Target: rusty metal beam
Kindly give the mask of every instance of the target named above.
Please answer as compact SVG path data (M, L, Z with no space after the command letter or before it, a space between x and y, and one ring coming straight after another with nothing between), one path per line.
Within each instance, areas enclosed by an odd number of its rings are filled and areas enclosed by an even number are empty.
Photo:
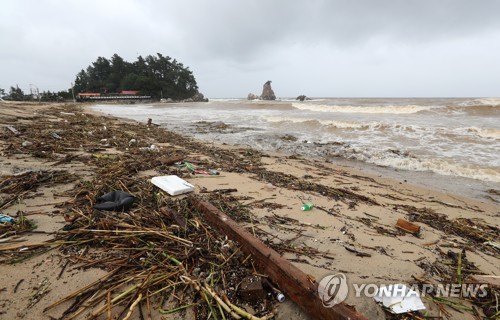
M268 247L261 241L248 232L236 222L215 207L207 201L201 200L194 196L190 196L191 201L198 210L204 213L204 217L210 225L218 231L225 234L231 239L239 243L243 252L252 255L260 272L267 274L273 282L277 284L284 292L308 314L314 319L337 320L367 320L367 318L348 305L341 303L331 308L325 308L317 292L318 283L312 280L303 272L287 260L282 257L274 250Z

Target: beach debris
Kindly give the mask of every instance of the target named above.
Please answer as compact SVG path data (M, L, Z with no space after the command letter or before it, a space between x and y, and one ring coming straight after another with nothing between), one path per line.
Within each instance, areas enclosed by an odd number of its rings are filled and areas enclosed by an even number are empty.
M25 309L29 309L39 302L50 290L49 289L50 284L49 280L46 276L38 285L39 286L35 289L38 290L30 297L28 305Z
M206 201L190 196L190 199L195 207L203 213L205 218L214 229L240 244L243 252L252 256L260 272L268 275L271 280L282 288L284 292L306 312L314 319L367 319L363 316L352 308L343 303L336 305L335 308L325 308L317 293L318 283L284 258L277 252L267 246L262 242L256 238L228 216Z
M50 136L55 139L62 139L62 137L56 133L51 133Z
M108 271L107 275L89 287L81 288L66 299L71 305L61 317L63 319L91 312L105 317L106 307L101 311L101 306L112 307L113 313L123 311L121 318L129 312L143 308L180 313L179 318L187 318L185 310L191 311L200 319L206 319L216 312L218 318L230 317L238 305L246 305L238 296L236 289L243 278L257 274L253 258L243 252L238 243L227 238L224 233L213 229L188 199L171 198L155 189L154 185L137 173L153 170L159 175L176 175L182 178L190 177L190 171L171 164L188 159L199 168L212 168L237 173L253 173L255 179L284 189L311 192L346 203L379 205L370 194L356 189L314 184L314 180L267 170L261 161L263 154L250 148L227 150L151 126L132 123L125 131L122 125L111 122L103 127L103 118L79 113L58 124L58 132L64 132L64 139L47 139L59 110L68 110L66 105L48 109L31 123L18 122L17 126L23 137L12 136L6 129L3 137L13 142L6 145L2 151L6 156L24 154L64 163L71 166L77 162L93 169L95 177L78 181L73 189L57 195L69 198L59 205L62 216L67 213L72 221L71 230L57 232L55 241L23 246L11 246L0 249L1 262L18 262L45 250L58 248L73 268L98 267ZM255 235L280 254L285 254L289 261L304 263L320 257L333 260L334 253L323 252L313 247L297 245L297 239L309 236L303 229L317 227L285 216L269 215L264 217L262 226L249 209L261 206L270 210L284 206L268 200L273 198L255 200L249 195L216 192L217 188L204 196L217 208L243 225L250 222ZM453 237L462 237L468 250L479 250L498 256L498 248L491 244L498 244L499 229L480 219L451 219L428 208L394 205L408 213L409 221L423 223L444 232L443 240L431 250L438 253L446 245L460 246ZM0 209L16 203L24 197L32 195L38 187L68 182L74 175L56 173L49 179L23 171L21 179L15 176L0 177L0 188L11 194L0 195ZM428 275L450 283L456 281L460 269L460 277L482 273L463 257L445 254L433 263L421 258L415 261ZM110 190L126 190L135 195L137 204L127 214L105 215L92 209L92 200ZM361 222L374 227L377 232L387 235L402 235L403 231L390 226L388 230L368 216ZM473 304L495 312L495 294L486 301L473 300ZM267 308L248 308L262 311L254 316L264 317L271 314L272 301L266 300L263 304ZM284 239L264 227L293 233L289 239ZM19 235L21 225L15 224L0 224L0 228L9 227ZM142 147L148 148L153 143L162 147L156 152L141 152ZM23 140L32 141L35 147L19 148ZM79 152L79 157L68 157L69 152ZM16 221L29 221L17 213ZM340 209L332 208L332 212L344 216ZM34 181L33 185L23 185L27 180ZM288 295L287 288L275 281ZM100 139L106 139L106 147L101 144ZM130 139L136 139L135 143L129 145ZM199 153L206 157L198 158Z
M210 169L207 171L208 170L203 170L197 169L192 172L196 174L209 175L220 175L220 173L216 170Z
M249 302L253 302L264 299L266 297L266 293L263 287L262 280L261 276L248 276L243 279L239 287L238 293L240 297L244 300Z
M194 174L211 175L220 175L220 172L214 169L210 169L206 170L200 169L196 167L192 164L188 162L183 162L185 163L180 162L176 162L176 165L179 167L185 167Z
M500 237L500 228L487 223L481 219L457 218L458 219L449 220L447 215L435 211L427 207L419 208L409 205L395 205L393 209L402 209L408 213L412 218L412 221L426 224L435 229L443 231L448 235L458 236L468 240L476 244L471 250L476 249L493 256L500 254L500 248L488 244L497 242Z
M63 170L49 171L44 170L36 171L29 170L12 175L5 175L0 177L0 193L14 194L21 196L24 191L36 191L41 186L51 186L57 184L70 182L75 180L77 177Z
M266 183L264 187L265 190L268 191L272 191L276 190L276 187L271 183Z
M292 190L299 190L303 192L310 191L316 192L323 196L331 198L335 200L339 200L350 203L364 202L368 204L380 206L378 202L367 196L352 191L345 188L340 188L332 187L302 179L290 174L268 170L255 170L259 179L271 183L275 186L285 188Z
M9 216L4 214L0 214L0 223L14 223L15 219Z
M186 181L175 175L169 175L167 176L159 176L151 178L151 183L153 184L162 190L167 192L169 195L174 196L194 191L194 186Z
M11 126L6 126L6 127L9 131L16 136L20 135L21 134L15 127Z
M120 190L116 190L105 194L101 196L96 199L96 204L94 205L94 209L108 211L126 211L130 209L135 200L134 196L126 192Z
M421 227L415 224L400 218L399 218L395 226L398 228L414 235L419 235Z
M302 211L309 211L313 209L314 205L313 203L304 203L301 208Z
M422 301L419 297L417 292L409 288L403 284L395 284L393 285L387 285L389 286L381 285L378 289L377 293L374 297L374 300L383 305L387 309L391 312L395 314L399 314L426 309Z
M493 275L489 275L471 274L466 278L466 282L469 283L487 284L489 287L496 288L500 288L500 276Z
M371 254L370 254L363 252L360 251L351 246L347 245L345 245L344 248L348 251L356 254L356 256L363 257L371 257Z
M31 220L26 218L26 214L22 211L18 211L14 217L10 216L11 215L0 214L0 236L1 242L10 242L25 241L20 239L20 235L24 233L30 232L37 228L37 225ZM8 255L7 259L0 259L0 263L7 261L10 261L11 258L17 259L18 257Z
M183 230L186 230L188 222L183 215L182 215L177 211L171 208L167 207L163 207L159 209L164 215L171 219L175 221L178 226Z
M33 145L33 143L29 141L25 141L20 144L24 147L28 147Z
M157 202L150 183L142 184L137 198L140 203L126 215L107 215L97 219L79 219L75 221L73 229L57 235L56 242L62 244L60 249L63 254L67 255L72 264L77 263L79 267L97 266L110 271L97 281L77 290L46 307L45 312L64 302L71 302L60 319L77 318L85 312L95 318L104 315L108 309L120 319L134 309L143 317L142 308L155 309L164 314L179 312L182 319L186 317L181 314L188 308L194 312L196 319L207 319L216 312L218 319L240 318L251 319L268 319L274 316L272 301L265 294L263 300L248 303L242 300L237 290L238 286L244 278L251 276L255 271L253 258L247 254L243 254L238 244L207 224L201 214L187 198L178 199L168 198ZM246 305L256 312L251 314L238 305ZM167 204L158 211L153 208L156 203ZM81 250L85 250L85 257L82 257ZM29 247L25 254L31 254Z
M500 250L500 243L495 241L487 241L483 243L485 244L483 245L487 245L492 247L498 250Z
M271 292L271 293L275 298L277 301L281 303L285 301L286 298L282 291L277 288L272 284L270 280L266 278L262 278L263 287Z
M200 193L211 193L226 194L235 192L239 191L235 188L223 188L221 189L215 189L211 191L205 190L200 191Z

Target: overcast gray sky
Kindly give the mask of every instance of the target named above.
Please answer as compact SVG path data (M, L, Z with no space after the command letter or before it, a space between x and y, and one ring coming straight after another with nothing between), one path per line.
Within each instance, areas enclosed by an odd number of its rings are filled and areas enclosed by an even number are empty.
M351 97L500 96L500 1L490 0L302 0L250 0L246 1L224 0L77 0L1 0L0 5L0 88L7 90L16 83L27 92L31 83L43 90L66 90L77 74L100 56L110 58L115 52L128 61L157 52L173 57L192 70L202 93L209 98L224 97L246 97L249 92L260 94L265 81L271 80L277 97L292 97L303 94L313 97Z

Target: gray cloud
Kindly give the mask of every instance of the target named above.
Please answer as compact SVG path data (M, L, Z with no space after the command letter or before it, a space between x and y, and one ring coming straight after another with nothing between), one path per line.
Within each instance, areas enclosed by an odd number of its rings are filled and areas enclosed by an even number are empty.
M109 57L115 53L130 61L139 56L159 52L173 57L190 67L198 81L201 91L210 97L243 97L250 91L258 93L265 80L271 79L278 96L294 96L302 93L313 96L499 96L500 70L496 55L500 46L500 1L484 1L434 0L404 1L397 0L361 1L344 0L278 1L251 0L243 2L226 0L144 1L137 0L113 1L23 1L7 0L2 2L0 16L0 89L17 84L27 90L29 83L35 83L43 90L59 90L67 88L79 70L86 67L99 56Z

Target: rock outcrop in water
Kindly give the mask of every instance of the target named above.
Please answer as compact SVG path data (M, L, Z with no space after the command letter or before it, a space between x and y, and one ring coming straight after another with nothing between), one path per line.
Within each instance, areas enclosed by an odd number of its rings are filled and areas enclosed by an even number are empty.
M260 98L256 95L252 93L249 93L247 97L248 100L255 100Z
M310 98L304 95L301 95L297 97L296 100L303 101L307 100L311 100Z
M270 80L264 84L263 89L262 95L259 97L263 100L275 100L276 98L276 97L273 90L272 91L271 82Z

